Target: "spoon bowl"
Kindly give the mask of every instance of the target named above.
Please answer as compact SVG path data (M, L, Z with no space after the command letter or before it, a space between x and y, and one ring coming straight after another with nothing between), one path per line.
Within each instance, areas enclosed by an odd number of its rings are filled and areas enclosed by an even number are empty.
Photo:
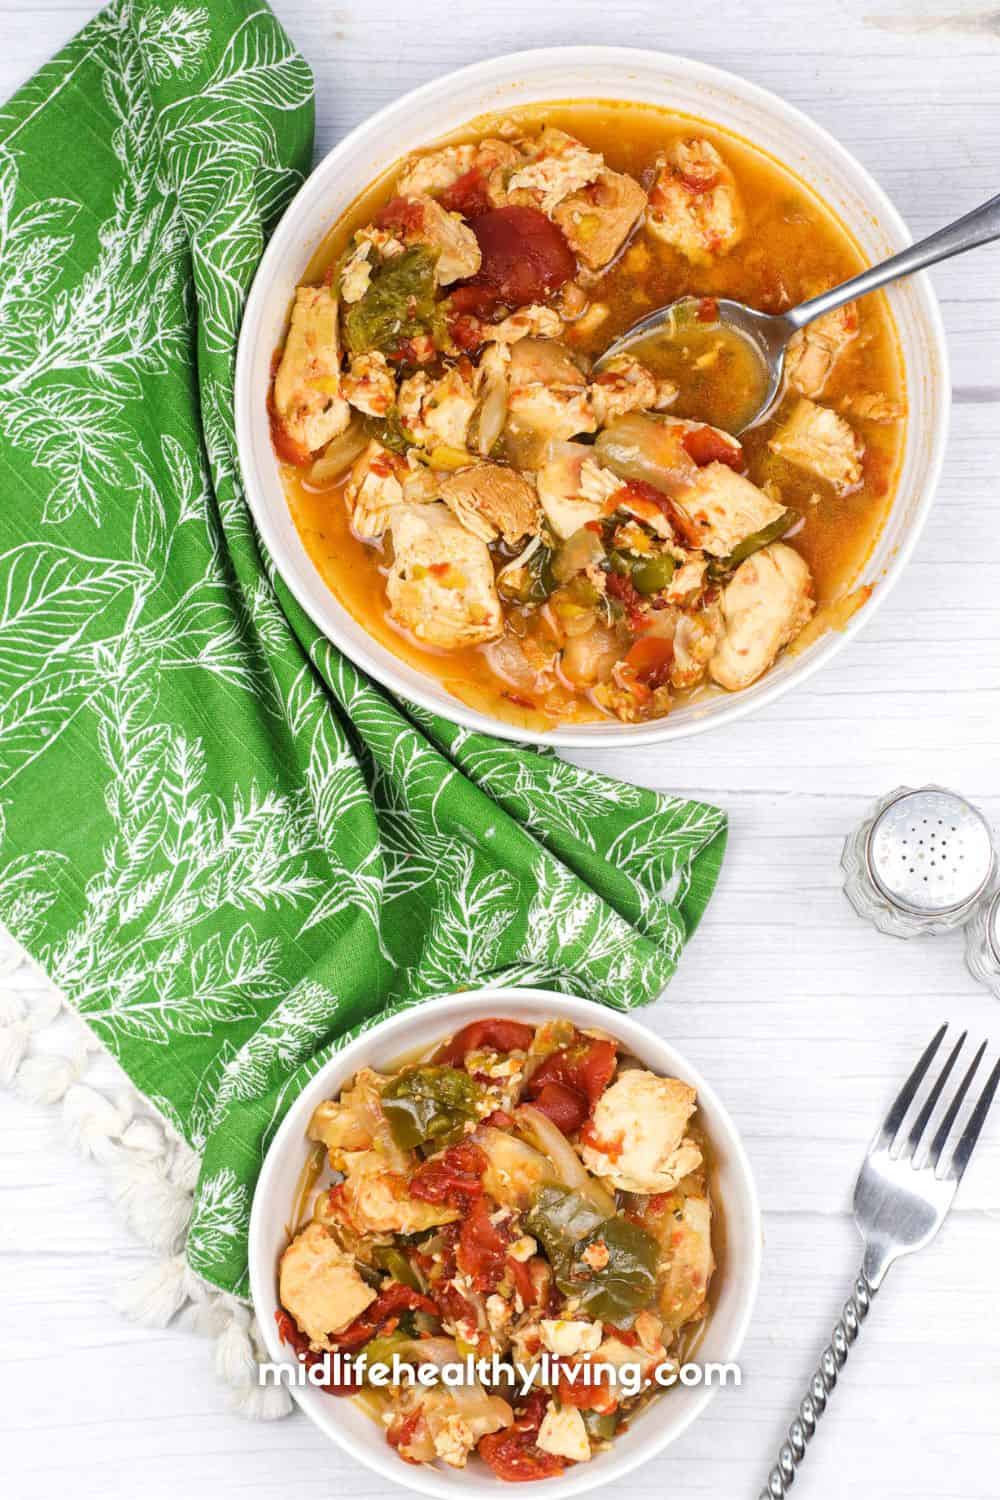
M782 394L787 346L798 327L787 314L770 315L729 298L695 298L687 296L656 309L641 319L610 345L594 366L599 371L611 360L641 344L648 344L661 335L672 339L694 317L705 326L712 324L724 326L729 333L739 336L753 351L760 363L762 392L757 406L747 419L733 430L737 434L762 423L773 410Z
M717 324L743 339L759 356L763 369L762 394L758 406L733 432L740 433L759 424L769 416L782 395L787 351L791 338L814 321L850 302L940 261L1000 238L1000 194L971 212L896 255L825 292L779 314L767 314L732 299L687 296L651 311L613 342L594 366L598 370L613 358L660 335L673 339L694 319L704 324Z

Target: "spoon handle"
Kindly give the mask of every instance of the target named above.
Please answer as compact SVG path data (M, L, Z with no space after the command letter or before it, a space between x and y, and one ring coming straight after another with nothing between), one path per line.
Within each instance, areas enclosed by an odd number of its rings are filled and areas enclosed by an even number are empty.
M855 277L803 303L784 314L784 318L798 330L818 317L900 278L923 269L945 259L1000 238L1000 194L961 218Z

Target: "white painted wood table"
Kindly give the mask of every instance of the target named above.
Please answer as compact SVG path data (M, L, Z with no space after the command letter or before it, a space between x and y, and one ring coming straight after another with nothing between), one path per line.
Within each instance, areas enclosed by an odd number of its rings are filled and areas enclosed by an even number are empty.
M746 1135L766 1210L766 1246L761 1294L745 1351L743 1389L724 1392L672 1450L627 1481L637 1497L754 1497L855 1270L859 1250L848 1209L854 1173L870 1130L931 1030L946 1017L1000 1043L1000 1007L965 974L958 937L909 944L882 937L853 916L839 889L840 842L875 796L900 783L945 782L979 801L1000 825L1000 429L1000 247L935 271L950 343L955 393L952 439L938 499L915 557L889 602L832 667L780 704L721 733L658 749L586 757L617 776L718 801L731 813L731 845L717 897L668 995L645 1019L676 1042L717 1085ZM563 9L515 0L507 5L278 0L275 9L317 73L319 152L381 104L449 69L511 49L587 40L674 49L736 71L783 95L832 131L875 173L918 236L968 209L1000 188L1000 12L974 0L847 0L828 8L803 0L723 0L706 7L581 0ZM228 1415L201 1343L181 1333L135 1330L106 1306L111 1287L144 1256L112 1218L97 1169L79 1164L62 1144L58 1114L0 1096L0 1490L14 1500L91 1500L124 1493L160 1500L295 1492L303 1500L382 1495L388 1487L332 1450L302 1417L253 1427ZM890 1277L795 1492L804 1499L996 1500L1000 1487L1000 1117L996 1117L939 1241ZM0 95L5 96L90 16L90 0L0 0Z

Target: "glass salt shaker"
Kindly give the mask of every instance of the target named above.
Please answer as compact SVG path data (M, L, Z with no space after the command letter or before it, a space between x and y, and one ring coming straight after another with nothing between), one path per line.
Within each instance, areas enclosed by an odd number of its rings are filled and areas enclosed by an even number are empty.
M956 793L930 784L920 788L898 788L879 801L864 822L845 842L841 863L845 873L845 892L857 912L887 934L903 937L941 934L967 923L994 877L996 859L991 829L980 811Z
M980 903L966 929L966 964L973 977L988 988L995 997L1000 999L1000 889L996 889L989 898Z

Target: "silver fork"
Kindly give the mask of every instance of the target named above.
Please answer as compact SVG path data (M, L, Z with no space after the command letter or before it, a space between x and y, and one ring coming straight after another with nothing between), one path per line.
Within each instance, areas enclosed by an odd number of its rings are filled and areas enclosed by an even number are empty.
M909 1131L904 1133L904 1122L948 1028L943 1024L930 1042L897 1096L871 1144L857 1180L854 1197L855 1220L865 1244L862 1269L787 1434L759 1500L785 1500L853 1345L871 1308L872 1299L895 1260L927 1245L941 1227L981 1132L1000 1080L1000 1062L995 1066L977 1100L954 1150L945 1158L945 1147L987 1046L982 1043L943 1114L928 1151L918 1165L917 1152L966 1039L964 1031L926 1095Z

